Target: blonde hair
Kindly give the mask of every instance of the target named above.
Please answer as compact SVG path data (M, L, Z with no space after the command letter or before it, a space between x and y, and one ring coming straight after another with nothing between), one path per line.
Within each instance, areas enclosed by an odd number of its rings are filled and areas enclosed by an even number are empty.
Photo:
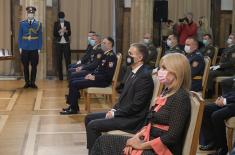
M175 80L173 82L169 87L170 91L167 95L168 96L173 95L178 89L182 88L188 92L190 92L189 91L191 87L191 68L188 59L183 54L177 53L171 53L173 54L168 54L162 57L162 58L160 61L160 67L164 66L166 70L173 74L175 76Z
M206 33L209 33L209 29L208 20L207 21L206 17L202 16L201 18L200 16L200 19L202 23L202 27Z

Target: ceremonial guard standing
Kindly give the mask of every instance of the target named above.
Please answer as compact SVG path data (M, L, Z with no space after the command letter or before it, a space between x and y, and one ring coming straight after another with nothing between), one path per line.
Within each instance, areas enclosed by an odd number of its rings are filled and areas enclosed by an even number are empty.
M25 82L24 88L29 88L29 87L33 88L37 88L36 84L35 83L37 71L37 67L39 60L39 54L42 47L42 24L38 21L34 19L36 8L31 6L30 6L26 8L27 14L27 19L20 22L18 38L18 43L19 49L21 56L21 60L24 68L24 72ZM30 63L32 68L31 71L31 79L29 76L29 64Z

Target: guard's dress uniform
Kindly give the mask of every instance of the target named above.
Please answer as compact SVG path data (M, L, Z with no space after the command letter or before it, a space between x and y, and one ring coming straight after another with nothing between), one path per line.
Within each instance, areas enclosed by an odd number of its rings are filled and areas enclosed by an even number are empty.
M176 45L176 46L173 47L166 50L164 54L164 55L172 53L180 53L185 55L185 52L180 49L180 47Z
M235 45L231 45L233 46L227 48L223 50L220 61L218 65L220 65L220 68L216 70L210 70L209 74L208 79L207 87L209 91L212 91L213 89L213 81L216 77L223 76L231 76L235 74Z
M209 44L209 45L201 49L201 52L203 56L209 56L212 62L215 52L215 47L211 44Z
M189 61L191 68L192 82L191 86L191 90L194 91L198 92L202 90L202 79L204 71L205 65L204 59L201 53L197 50L198 51L195 51L187 55L187 57Z
M110 85L112 81L112 78L114 74L116 66L117 59L115 54L114 54L112 50L110 51L106 51L99 62L99 64L98 66L91 74L95 76L95 80L87 80L83 77L77 79L70 83L69 88L68 101L70 105L71 109L71 111L75 112L79 111L78 100L80 97L80 95L79 90L82 89L90 87L106 87ZM64 112L61 112L61 114L64 114Z
M20 22L18 38L18 44L20 49L22 49L21 58L24 68L24 72L25 80L26 84L36 85L35 84L37 69L37 65L39 60L39 56L38 51L39 50L42 48L42 24L38 21L34 19L32 20L25 20ZM31 79L29 79L29 63L31 63L32 68L31 73Z

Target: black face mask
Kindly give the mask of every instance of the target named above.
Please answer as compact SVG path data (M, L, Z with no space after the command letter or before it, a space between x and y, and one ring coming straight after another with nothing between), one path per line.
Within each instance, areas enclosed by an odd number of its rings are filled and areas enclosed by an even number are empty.
M129 66L133 64L134 62L134 58L128 55L126 58L126 62L127 66Z

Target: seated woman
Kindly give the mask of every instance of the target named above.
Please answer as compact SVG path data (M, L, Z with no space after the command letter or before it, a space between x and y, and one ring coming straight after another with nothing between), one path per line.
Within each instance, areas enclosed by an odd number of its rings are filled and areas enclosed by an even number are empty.
M104 135L98 138L95 143L90 153L92 155L119 155L123 154L128 155L150 155L154 154L163 155L182 155L182 151L185 134L187 129L191 111L191 106L189 94L190 87L191 81L191 73L190 66L188 60L183 54L176 53L166 55L161 59L160 66L160 70L159 70L156 78L164 85L164 89L161 95L156 98L156 103L151 109L146 119L146 125L133 137L122 136L116 135Z

